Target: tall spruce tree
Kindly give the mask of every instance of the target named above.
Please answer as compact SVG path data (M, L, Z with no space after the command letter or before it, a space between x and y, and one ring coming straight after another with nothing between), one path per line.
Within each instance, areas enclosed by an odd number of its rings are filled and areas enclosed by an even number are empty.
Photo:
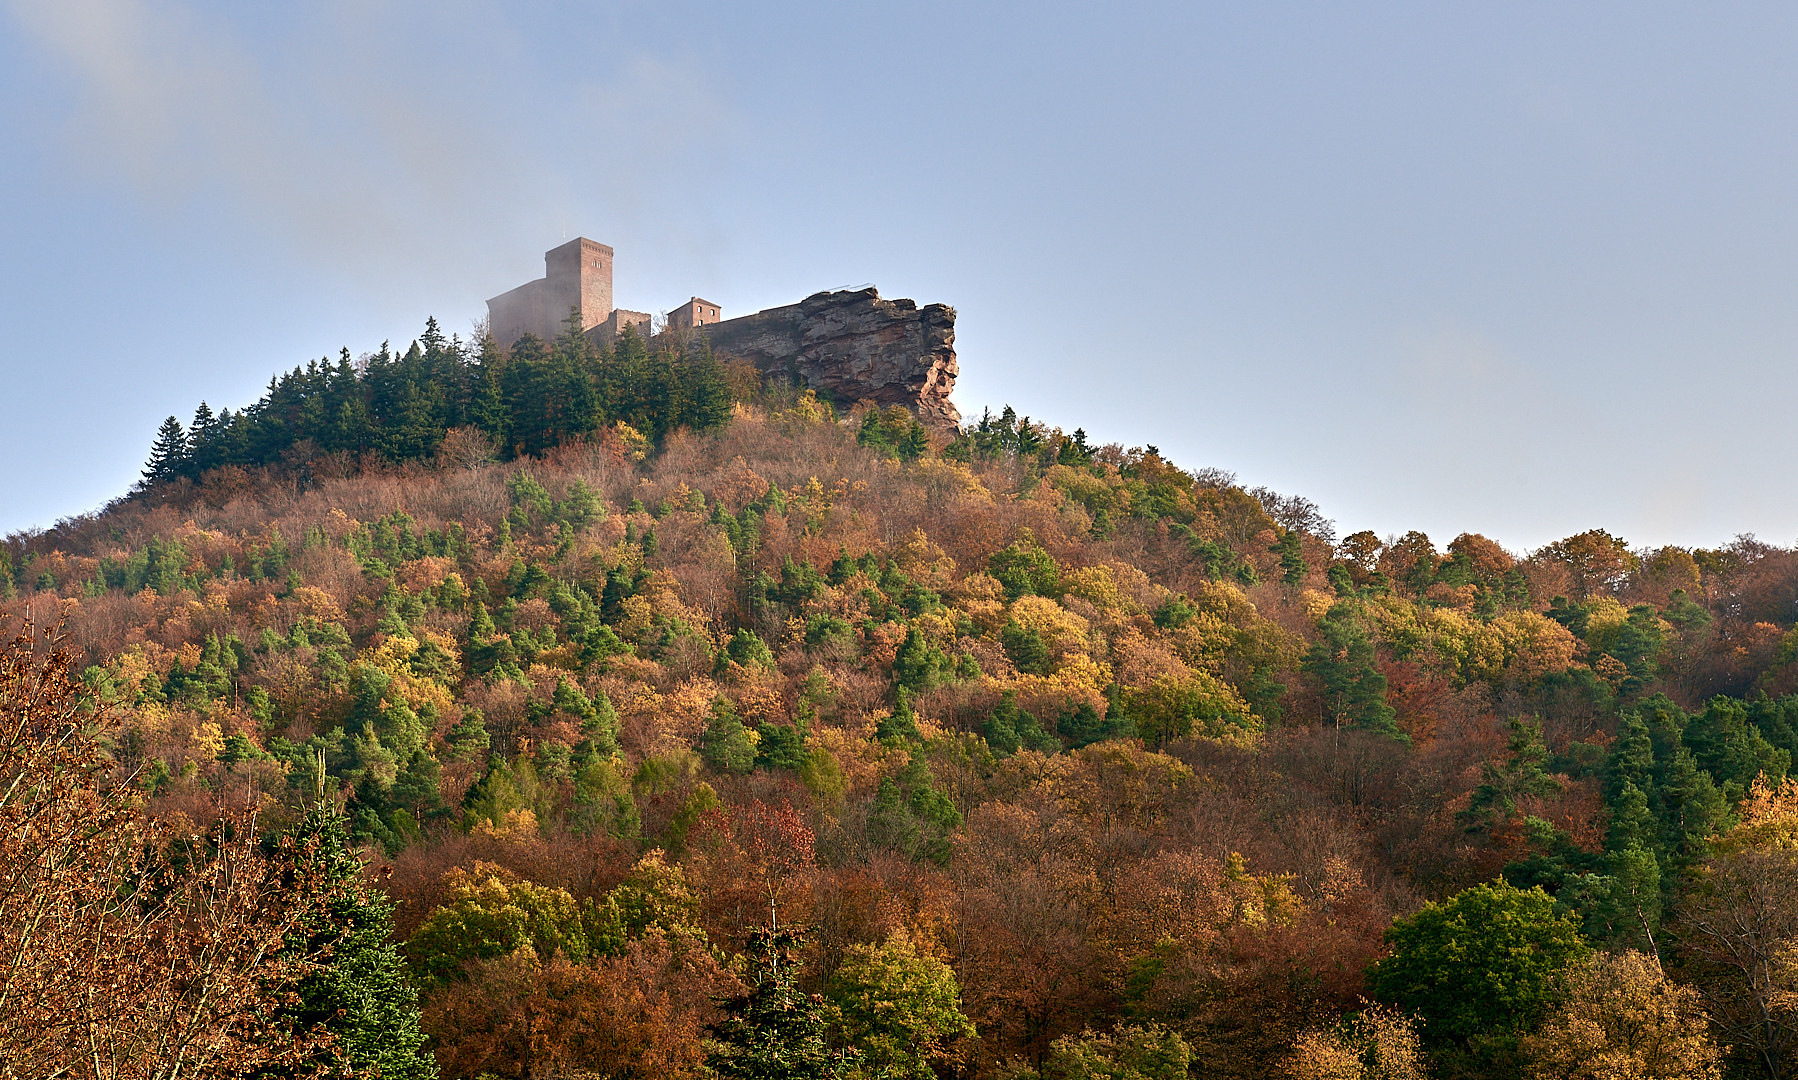
M818 995L807 995L797 988L800 965L797 955L805 937L798 929L769 927L751 932L745 953L751 969L745 974L752 987L747 993L723 1004L727 1017L713 1028L714 1040L705 1062L710 1070L729 1080L833 1080L844 1075L859 1055L854 1051L830 1050L825 1039L825 1007Z
M159 428L139 483L139 490L147 490L158 484L172 480L183 474L189 462L189 450L186 432L176 417L170 415Z
M221 431L218 418L203 400L198 407L188 431L188 474L195 477L218 464Z
M284 838L300 852L300 872L320 876L334 893L325 913L304 926L311 948L329 947L329 965L299 982L293 1014L302 1027L322 1023L336 1036L335 1053L357 1075L378 1075L384 1080L436 1080L438 1072L434 1058L424 1050L425 1037L419 1027L418 994L391 939L394 904L383 895L361 885L362 860L348 848L348 827L337 807L315 804Z

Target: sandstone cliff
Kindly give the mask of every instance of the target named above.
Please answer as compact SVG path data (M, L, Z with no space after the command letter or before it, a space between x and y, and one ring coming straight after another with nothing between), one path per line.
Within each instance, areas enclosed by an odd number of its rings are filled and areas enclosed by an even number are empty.
M875 289L816 293L801 302L700 328L718 354L751 362L766 374L785 373L830 396L841 409L867 399L883 407L899 403L914 411L924 425L943 432L956 428L960 415L949 399L958 370L954 347L954 309L938 303L919 308L912 299L884 300Z

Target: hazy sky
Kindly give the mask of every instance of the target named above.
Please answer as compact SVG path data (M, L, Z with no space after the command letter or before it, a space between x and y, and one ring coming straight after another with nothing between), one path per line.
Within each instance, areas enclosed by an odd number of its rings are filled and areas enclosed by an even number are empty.
M93 509L132 483L162 417L254 401L272 373L327 354L410 341L429 314L465 335L488 297L542 273L543 250L581 234L617 248L617 303L660 312L697 293L738 315L849 284L957 307L963 414L1009 403L1030 416L1312 498L1346 531L1483 532L1518 550L1597 526L1639 544L1719 544L1744 531L1784 545L1798 537L1794 407L1798 402L1798 9L1789 4L1130 4L589 3L366 0L285 5L163 0L0 0L0 533Z

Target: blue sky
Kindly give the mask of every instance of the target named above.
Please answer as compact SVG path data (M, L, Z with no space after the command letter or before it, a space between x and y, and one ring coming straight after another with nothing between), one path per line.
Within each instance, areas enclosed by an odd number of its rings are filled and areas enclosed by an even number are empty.
M957 306L963 413L1010 403L1030 416L1312 498L1346 531L1482 532L1520 551L1595 526L1639 544L1717 545L1744 531L1784 545L1798 537L1792 413L1798 398L1797 10L1788 5L1554 4L809 4L374 2L265 5L139 0L0 0L0 532L91 510L128 487L163 416L251 402L276 369L416 336L428 314L466 334L487 297L542 273L542 250L580 234L615 246L619 306L660 312L697 293L738 315L846 284Z

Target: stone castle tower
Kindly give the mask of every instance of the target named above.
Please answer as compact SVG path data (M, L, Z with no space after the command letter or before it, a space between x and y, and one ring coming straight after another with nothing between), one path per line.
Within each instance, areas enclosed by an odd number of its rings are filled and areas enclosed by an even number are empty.
M489 300L489 329L496 342L508 347L527 332L544 341L552 341L564 332L570 309L579 310L582 330L609 341L628 324L636 324L646 335L651 317L646 313L620 311L613 306L613 251L612 247L581 237L545 252L546 276L520 286Z

